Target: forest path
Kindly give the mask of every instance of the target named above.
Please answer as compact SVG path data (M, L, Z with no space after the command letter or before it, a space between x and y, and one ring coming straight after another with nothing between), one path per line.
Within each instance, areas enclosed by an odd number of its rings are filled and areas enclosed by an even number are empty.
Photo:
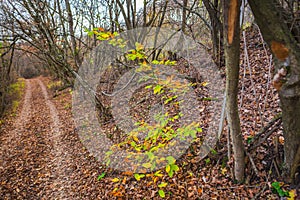
M67 119L61 119L65 114L58 110L51 95L48 92L42 77L38 78L30 79L26 79L26 90L18 116L12 121L10 126L0 130L0 199L72 199L79 198L81 192L75 191L80 189L78 183L76 185L75 177L81 176L80 166L86 166L85 160L76 161L76 157L80 157L76 145L69 143L73 140L68 140L65 136L73 130L70 115Z

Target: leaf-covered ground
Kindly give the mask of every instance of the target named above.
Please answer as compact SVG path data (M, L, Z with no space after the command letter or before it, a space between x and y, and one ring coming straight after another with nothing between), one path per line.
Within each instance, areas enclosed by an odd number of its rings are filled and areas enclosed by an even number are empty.
M53 83L47 78L39 77L34 79L26 80L26 88L17 115L7 115L0 129L0 199L161 199L159 191L164 191L165 199L279 199L278 194L272 193L272 183L282 181L279 177L281 170L280 164L282 157L283 140L280 118L276 119L280 113L278 95L271 84L271 80L273 69L269 52L262 41L257 30L253 28L247 31L246 36L247 45L242 41L241 48L240 94L239 98L241 113L241 125L249 155L247 159L246 180L244 184L236 184L232 178L232 153L228 155L227 135L226 126L215 150L202 160L196 160L193 151L200 147L194 144L185 155L178 160L179 170L171 179L163 169L158 173L148 174L144 177L136 177L129 172L119 172L108 168L93 158L81 143L72 118L72 95L69 88L55 94L46 87ZM284 191L290 192L291 195L295 193L289 186L284 184L279 186ZM272 121L268 130L262 131L263 127L268 125ZM255 135L261 132L260 136L257 140ZM261 140L266 135L270 136L265 140ZM244 48L245 44L247 48L247 54Z

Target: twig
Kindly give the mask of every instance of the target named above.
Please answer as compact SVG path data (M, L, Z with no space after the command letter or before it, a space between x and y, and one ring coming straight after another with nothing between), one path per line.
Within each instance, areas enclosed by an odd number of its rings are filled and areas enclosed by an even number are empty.
M230 161L231 157L231 152L230 137L230 128L228 123L227 139L227 146L228 150L227 153L228 157L228 161ZM231 176L234 180L234 174L232 166L230 169ZM228 120L228 114L226 111L226 117Z
M246 154L247 155L249 159L253 169L257 177L259 177L259 173L257 168L251 155L248 151L245 150Z
M260 192L255 195L251 200L255 200L258 199L258 198L266 189L268 185L268 183L266 183Z
M190 9L191 8L186 7L182 4L180 3L176 0L173 1L181 7L187 10L191 13L197 15L205 24L210 30L212 30L212 26L210 25L206 19L204 19L202 15L195 11Z
M270 121L268 125L263 128L254 138L252 144L248 149L248 151L251 151L255 149L260 146L263 142L267 140L267 139L277 128L277 126L281 124L281 115L276 118L275 118L271 121ZM274 123L275 125L271 130L267 131ZM265 136L262 139L261 135L265 133L266 132L267 132ZM256 143L253 142L258 139L258 142Z
M223 103L222 108L219 126L218 135L218 137L219 139L223 131L225 119L226 111L226 93L224 93Z
M276 124L277 120L281 119L282 113L280 113L272 119L267 125L262 128L261 129L254 137L252 141L252 143L253 143L260 138L261 138L261 135L265 133L270 127L274 125L275 122Z
M264 186L261 191L256 194L251 200L255 200L258 199L258 198L266 189L268 185L270 173L269 173L267 177L266 178L266 182Z
M280 177L280 173L278 167L278 165L275 159L273 157L272 162L276 171L278 177ZM271 166L272 166L272 165L271 164Z
M224 187L219 187L216 189L221 190L236 189L241 187L240 185L238 186ZM247 188L258 188L261 187L256 185L252 185L246 186L248 185L243 185L242 187Z

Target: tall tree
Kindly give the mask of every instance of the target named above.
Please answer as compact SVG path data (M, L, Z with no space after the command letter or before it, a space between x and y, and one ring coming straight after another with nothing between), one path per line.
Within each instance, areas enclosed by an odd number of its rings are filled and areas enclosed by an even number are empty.
M229 129L232 141L232 145L234 156L234 171L235 179L240 182L244 181L245 158L243 139L241 133L240 121L238 109L238 88L239 76L240 44L240 29L239 25L240 9L240 0L223 0L224 31L225 56L226 72L226 96L227 118L229 126Z
M221 6L220 7L220 2L217 0L203 0L204 5L208 12L211 23L211 36L213 44L213 55L215 60L221 64L221 54L220 52L223 47L223 40L222 42L223 36L223 31L222 24L220 18L220 12L219 10Z
M256 21L260 29L265 40L269 46L275 58L275 63L277 70L273 82L279 93L281 105L285 144L284 145L285 159L284 172L288 177L287 181L298 183L300 182L299 176L300 166L300 62L299 23L300 17L298 13L298 18L295 18L296 13L292 13L291 9L295 9L294 5L288 10L277 0L248 0Z

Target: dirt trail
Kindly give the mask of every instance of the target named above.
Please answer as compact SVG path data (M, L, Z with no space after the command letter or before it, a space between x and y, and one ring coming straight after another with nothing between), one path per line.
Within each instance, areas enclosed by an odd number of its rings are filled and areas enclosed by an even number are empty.
M55 106L49 97L46 87L40 79L36 79L42 91L43 96L48 110L49 110L52 121L51 128L51 132L49 138L52 143L52 149L51 153L53 158L52 162L52 166L54 167L52 176L54 177L54 181L53 186L54 190L51 195L56 199L67 199L69 191L72 184L69 178L65 172L65 163L70 163L70 156L68 151L63 142L61 142L62 136L60 126L61 128L61 123L59 117L58 112Z
M10 128L12 128L4 135L0 134L1 138L0 161L0 172L1 176L0 181L0 193L5 194L0 198L9 199L63 199L67 199L71 192L71 186L72 184L66 171L67 167L67 163L71 163L68 149L62 141L61 123L58 112L54 104L49 97L46 87L40 79L36 79L26 80L26 89L22 107L20 114ZM28 177L23 177L25 173Z

